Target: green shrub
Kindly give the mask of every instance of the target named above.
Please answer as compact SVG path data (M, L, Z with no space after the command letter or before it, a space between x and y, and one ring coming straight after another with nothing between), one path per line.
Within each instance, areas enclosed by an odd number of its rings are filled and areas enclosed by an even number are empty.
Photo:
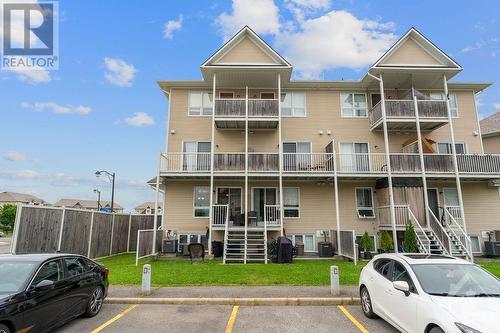
M408 223L405 230L403 243L403 247L405 252L414 253L418 252L418 249L416 235L414 228L411 222L408 222Z
M365 232L361 238L359 244L361 247L365 252L370 251L370 250L373 246L372 238L369 236L368 232Z
M380 247L384 252L388 252L394 249L394 247L393 240L391 235L388 231L382 230L384 231L381 231L379 236L380 238Z

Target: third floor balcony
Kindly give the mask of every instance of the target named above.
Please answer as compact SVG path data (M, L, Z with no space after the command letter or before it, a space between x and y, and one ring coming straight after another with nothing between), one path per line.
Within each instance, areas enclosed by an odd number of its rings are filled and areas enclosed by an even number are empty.
M215 100L215 123L217 128L226 128L230 129L235 128L245 128L245 121L248 102L248 125L249 129L268 129L277 128L278 124L278 103L278 99L227 99L219 98Z

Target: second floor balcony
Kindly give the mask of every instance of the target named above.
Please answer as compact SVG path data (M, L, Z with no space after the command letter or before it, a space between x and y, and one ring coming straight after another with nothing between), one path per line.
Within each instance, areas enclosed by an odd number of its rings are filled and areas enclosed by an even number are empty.
M278 99L248 99L248 101L245 99L215 99L215 122L217 128L245 128L245 121L247 109L246 103L248 102L248 125L250 129L261 129L276 128L278 125L279 103Z

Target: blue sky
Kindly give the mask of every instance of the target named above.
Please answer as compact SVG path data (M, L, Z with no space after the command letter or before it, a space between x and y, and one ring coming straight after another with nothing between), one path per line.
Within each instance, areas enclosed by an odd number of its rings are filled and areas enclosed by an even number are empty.
M144 182L155 175L158 152L164 150L168 102L155 83L159 79L200 79L199 65L221 45L225 39L246 23L296 66L295 78L360 79L368 67L395 39L414 26L465 68L453 81L470 81L495 82L500 76L500 5L495 1L399 1L257 0L211 1L190 0L178 1L60 1L59 70L24 74L0 71L0 190L32 193L52 202L62 197L93 199L92 188L101 188L103 198L109 198L109 184L92 176L95 170L104 169L117 172L117 202L129 209L144 201L154 199L154 193ZM494 85L479 97L479 113L483 117L500 110L500 86ZM348 40L340 48L340 40Z

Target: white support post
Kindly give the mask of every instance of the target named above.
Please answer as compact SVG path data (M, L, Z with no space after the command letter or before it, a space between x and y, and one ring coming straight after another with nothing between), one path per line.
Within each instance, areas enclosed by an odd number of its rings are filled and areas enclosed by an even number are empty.
M396 221L394 199L392 177L392 171L390 157L390 149L389 144L387 124L386 115L386 110L384 89L383 78L381 74L378 79L381 98L381 108L383 125L384 137L384 147L387 167L388 177L389 197L390 205L390 209L391 223L393 236L394 248L394 252L398 253L397 233L396 226Z
M417 98L414 93L414 89L412 86L412 94L414 102L416 121L417 138L418 142L419 157L421 166L421 175L422 175L424 198L426 225L428 227L430 219L429 212L429 203L427 189L426 175L425 162L423 153L423 149L421 131L420 125L418 105Z
M92 210L91 217L91 222L90 226L89 235L88 246L87 257L90 258L92 242L92 234L93 230L94 216L95 212L93 211Z
M337 253L340 254L341 252L340 231L340 223L339 198L338 181L337 168L336 157L335 140L332 141L332 142L334 173L334 186L335 208L336 224L337 246Z
M65 215L66 208L63 207L62 211L61 222L59 233L59 237L58 242L57 252L60 252L61 250L62 241L63 235L63 231Z
M170 133L170 121L171 117L170 110L171 112L172 94L172 89L169 90L169 96L168 94L169 100L167 112L168 112L166 127L166 134L165 153L169 154L168 153L168 145Z
M464 231L467 234L464 209L463 200L460 177L459 173L457 157L456 152L456 148L454 132L449 101L447 79L445 73L443 76L444 89L446 101L446 105L449 125L451 137L452 145L452 152L454 168L455 177L457 189L458 198L460 207L460 212L461 214Z
M210 168L210 182L209 205L210 203L209 212L209 224L208 229L209 227L208 248L208 256L211 257L212 255L212 245L211 247L212 239L212 235L213 213L213 198L214 176L214 152L215 146L214 142L215 134L215 111L216 111L215 107L216 103L216 72L213 75L213 85L212 89L213 103L211 130L211 146L210 161L211 159ZM226 244L223 245L226 246Z
M137 230L137 236L136 253L136 261L135 265L138 266L139 254L140 235L141 230Z
M132 214L130 214L129 217L128 233L127 242L127 248L126 252L130 252L130 242L131 226Z
M280 213L280 235L283 236L284 234L283 230L284 225L283 220L284 220L283 197L283 181L282 177L283 171L283 156L282 133L282 129L281 124L282 126L281 102L281 77L279 72L278 75L278 83L277 81L278 87L278 121L279 151L279 191Z
M16 213L14 227L13 231L13 235L11 244L10 249L11 254L16 254L17 248L18 239L19 231L19 226L21 219L23 205L19 203L17 204ZM500 196L500 191L499 194Z
M245 184L244 188L245 194L245 198L244 233L244 264L248 263L247 262L248 234L248 133L249 129L248 128L248 86L246 86L245 95ZM229 213L229 206L228 208L228 215Z
M114 229L115 217L115 213L112 213L112 227L111 232L110 247L109 254L111 257L112 253L113 242L114 234Z
M158 227L157 221L158 219L158 214L156 214L156 210L158 206L159 197L160 177L161 160L162 156L161 152L160 151L158 162L158 167L156 181L156 187L155 208L155 213L153 219L154 220L153 227L153 231L152 250L152 254L156 254L156 235Z

